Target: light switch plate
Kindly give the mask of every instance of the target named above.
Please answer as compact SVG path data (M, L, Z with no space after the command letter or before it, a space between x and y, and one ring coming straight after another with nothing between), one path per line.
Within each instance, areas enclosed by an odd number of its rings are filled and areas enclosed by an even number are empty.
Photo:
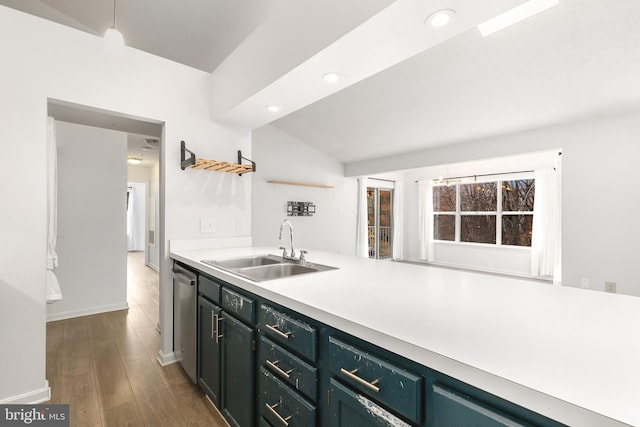
M200 223L200 232L203 233L215 233L216 229L216 220L213 218L201 218Z

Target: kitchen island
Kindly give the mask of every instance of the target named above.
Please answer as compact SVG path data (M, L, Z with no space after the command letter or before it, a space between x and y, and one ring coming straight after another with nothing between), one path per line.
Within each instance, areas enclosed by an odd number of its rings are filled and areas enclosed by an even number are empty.
M640 425L640 299L624 296L551 285L535 281L319 252L311 252L307 257L309 261L337 267L339 269L261 282L255 282L200 262L206 260L265 254L280 254L276 248L246 247L224 249L171 250L172 258L245 291L261 297L417 363L549 418L571 426L603 426Z

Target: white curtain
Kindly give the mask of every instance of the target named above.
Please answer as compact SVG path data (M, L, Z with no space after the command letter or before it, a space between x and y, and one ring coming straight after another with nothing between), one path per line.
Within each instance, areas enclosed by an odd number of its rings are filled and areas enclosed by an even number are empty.
M558 284L561 280L561 206L559 172L559 163L555 169L535 170L535 194L531 254L531 275L536 276L552 277L554 283Z
M431 225L433 220L433 184L431 180L418 181L418 205L419 227L419 245L420 251L419 258L428 262L434 262L433 230Z
M127 225L127 239L128 251L135 251L145 249L140 246L140 235L141 231L139 225L139 215L137 191L137 186L128 187Z
M392 243L393 252L392 257L397 260L403 258L403 231L402 202L402 183L397 181L395 183L393 197L393 245Z
M368 227L367 204L367 194L368 180L365 178L358 178L358 212L357 221L356 244L356 255L363 257L368 258Z
M62 299L62 294L58 280L53 270L58 266L58 257L56 252L57 236L57 154L56 133L55 120L51 117L47 117L47 124L47 217L48 221L47 226L47 242L46 285L46 299L48 304Z

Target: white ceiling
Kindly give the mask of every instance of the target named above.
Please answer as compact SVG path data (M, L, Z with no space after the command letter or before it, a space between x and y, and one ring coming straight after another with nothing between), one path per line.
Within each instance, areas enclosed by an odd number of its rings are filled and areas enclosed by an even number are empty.
M560 0L560 5L483 39L473 23L525 0L430 0L361 0L316 2L312 0L191 0L187 3L175 0L118 0L118 26L131 46L211 72L216 95L212 103L225 100L220 117L249 108L229 121L252 128L269 123L345 163L369 159L586 118L637 109L640 105L640 0ZM370 58L384 55L378 47L405 49L407 44L392 31L383 40L359 51L342 51L350 37L366 29L375 33L377 24L400 30L411 23L384 19L399 7L418 8L405 19L422 23L430 11L454 5L464 26L447 36L387 63L360 60L360 53ZM111 24L112 2L103 0L0 0L3 4L99 35ZM318 80L318 70L344 72L339 66L363 66L352 80L348 71L340 87L324 90L310 89L312 79ZM265 105L278 98L293 105L272 116L265 116ZM315 63L321 56L348 59L323 63L324 68Z
M275 126L346 163L425 149L431 147L546 126L566 121L622 112L640 107L640 2L636 0L560 0L560 5L486 38L473 29L382 72L274 122Z
M125 42L129 46L209 72L222 62L251 32L265 20L280 0L117 0L117 27L125 37ZM101 35L113 25L114 0L0 0L0 4L19 10L93 34Z

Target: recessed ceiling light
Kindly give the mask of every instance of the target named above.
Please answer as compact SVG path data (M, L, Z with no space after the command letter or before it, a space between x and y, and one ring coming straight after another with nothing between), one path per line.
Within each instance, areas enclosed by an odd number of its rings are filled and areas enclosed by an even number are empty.
M280 107L274 105L270 105L266 107L267 110L274 113L280 111Z
M435 12L428 17L425 22L432 26L437 28L442 27L448 24L455 18L456 14L455 10L448 9L444 9Z
M140 164L142 161L142 159L140 158L133 157L129 157L127 161L128 161L128 163L136 165L136 164Z
M483 37L486 37L494 33L503 29L537 14L549 8L559 4L559 0L530 0L491 19L477 26Z
M323 75L322 78L325 82L330 83L335 83L339 81L341 77L340 73L334 72L330 72Z

